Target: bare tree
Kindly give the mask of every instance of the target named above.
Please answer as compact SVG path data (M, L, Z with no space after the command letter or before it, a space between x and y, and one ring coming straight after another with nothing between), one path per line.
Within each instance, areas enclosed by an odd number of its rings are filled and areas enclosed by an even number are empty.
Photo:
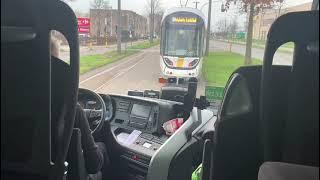
M252 63L251 51L252 49L253 27L253 17L257 14L263 9L271 7L274 3L282 1L283 0L226 0L225 9L225 10L229 9L231 2L236 3L236 2L240 2L241 4L241 10L248 13L248 26L246 40L245 63L247 65Z
M229 31L232 35L233 37L235 35L237 31L239 26L238 27L238 22L236 16L230 24L229 23L228 29L228 33Z
M219 34L217 35L223 38L226 38L227 32L228 31L227 27L228 27L226 23L226 18L222 18L218 20L216 24L217 29L217 33L215 34Z
M80 11L81 10L74 10L75 15L78 17L89 17L89 13Z
M276 18L280 16L281 14L282 9L285 4L285 0L281 0L277 1L274 5L274 9L276 10Z
M97 42L99 38L101 33L101 27L103 20L103 10L110 9L109 2L109 0L93 0L92 4L91 2L91 7L92 9L96 9L97 11L97 40Z
M155 23L154 30L155 34L159 35L158 36L160 35L161 23L161 22L164 12L165 11L161 10L159 12L155 14Z
M164 10L161 8L161 4L160 0L147 0L147 4L146 9L147 7L148 16L150 20L149 22L151 23L149 23L150 29L150 41L152 44L154 35L155 28L154 30L155 22L155 15L160 13Z

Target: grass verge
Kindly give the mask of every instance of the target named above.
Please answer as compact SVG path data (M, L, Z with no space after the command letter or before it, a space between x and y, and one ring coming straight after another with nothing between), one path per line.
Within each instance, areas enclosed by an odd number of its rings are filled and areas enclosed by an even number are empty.
M228 79L234 70L241 66L244 66L244 56L243 56L239 54L227 52L210 52L208 56L204 58L203 66L202 71L203 69L203 75L206 81L207 81L207 85L224 87L225 86ZM257 65L262 64L262 60L254 59L253 57L252 61L252 65Z
M128 49L145 49L158 45L160 42L159 38L158 40L154 40L153 43L148 42L150 41L145 41L134 45L127 48Z
M284 44L277 50L277 51L285 53L293 53L294 44L293 42L289 42ZM253 40L252 47L255 48L264 49L265 47L265 43L266 43L265 41L257 40ZM244 40L231 40L229 41L235 44L245 45L246 43L246 41ZM227 40L219 40L217 41L228 42L228 40Z
M117 51L111 51L104 54L90 55L80 57L80 74L82 74L90 71L97 68L111 63L117 61L126 57L134 54L140 52L137 50L128 50L125 52L120 53L122 54L118 54Z

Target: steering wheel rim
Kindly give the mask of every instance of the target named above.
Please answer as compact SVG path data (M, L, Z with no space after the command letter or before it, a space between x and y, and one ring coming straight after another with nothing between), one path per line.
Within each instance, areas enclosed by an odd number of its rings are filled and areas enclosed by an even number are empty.
M94 112L101 111L101 116L96 127L92 130L91 128L91 132L93 136L97 135L100 130L102 129L107 112L106 114L106 106L102 97L98 94L88 89L80 88L79 89L79 93L77 94L89 94L89 95L94 97L101 105L101 109L100 110L84 109L84 110L86 114L88 122L89 120L89 119L92 113ZM87 115L89 112L89 118ZM90 122L87 123L91 124L90 123Z

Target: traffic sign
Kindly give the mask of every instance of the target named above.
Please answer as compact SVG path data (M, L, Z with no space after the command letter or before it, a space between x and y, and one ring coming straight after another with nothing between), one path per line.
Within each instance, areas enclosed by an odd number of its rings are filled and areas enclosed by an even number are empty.
M78 32L84 34L89 34L90 32L90 19L88 18L77 18L78 22Z
M208 86L206 86L205 89L205 93L206 99L210 102L221 101L223 99L224 91L224 87Z

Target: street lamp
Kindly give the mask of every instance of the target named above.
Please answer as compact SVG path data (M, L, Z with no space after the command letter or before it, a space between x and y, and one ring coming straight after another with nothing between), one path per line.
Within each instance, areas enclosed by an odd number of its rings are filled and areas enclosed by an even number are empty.
M202 10L203 7L207 4L209 4L208 13L207 31L206 44L205 55L207 56L209 52L209 46L210 34L211 18L211 9L212 3L221 2L222 2L221 0L215 1L209 0L209 2L208 2L203 5L202 6L200 10Z

